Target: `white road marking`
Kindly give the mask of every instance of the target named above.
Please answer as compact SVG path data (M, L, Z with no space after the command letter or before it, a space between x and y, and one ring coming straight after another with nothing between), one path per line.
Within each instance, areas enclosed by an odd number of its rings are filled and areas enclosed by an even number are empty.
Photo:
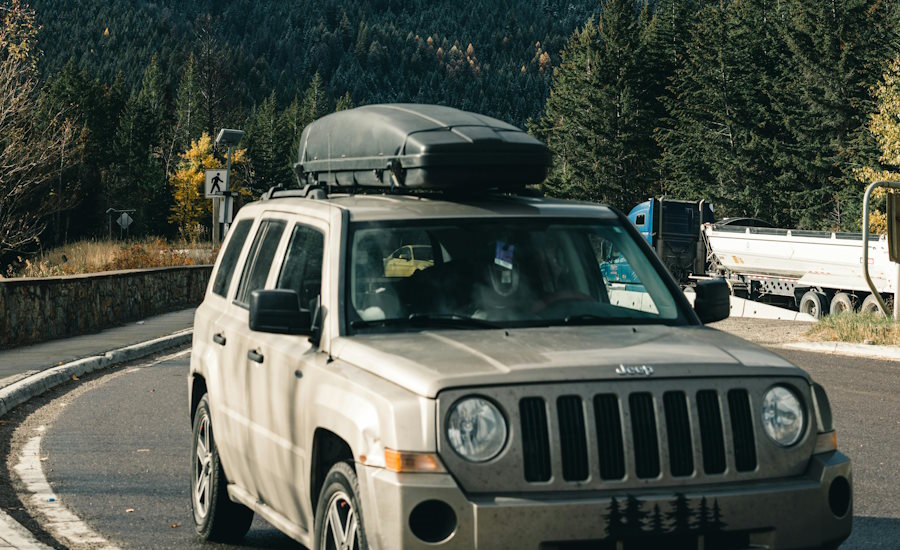
M75 514L68 509L54 492L44 475L40 452L42 436L47 426L41 425L35 431L38 435L31 438L23 448L18 462L13 470L25 487L25 494L20 494L20 498L29 505L29 511L39 513L41 526L61 542L69 546L88 545L92 548L99 548L117 550L116 546L94 531ZM33 535L0 510L0 549L10 546L17 549L45 549L49 547L40 543ZM167 361L181 358L189 354L191 350L185 350L158 358L152 361L129 369L124 373L129 373Z
M38 511L43 517L42 526L56 538L68 545L99 545L103 548L112 549L117 548L100 535L95 532L77 516L65 507L48 483L44 475L40 458L40 449L42 436L38 435L30 439L23 448L19 462L13 469L29 493L27 497L32 509Z

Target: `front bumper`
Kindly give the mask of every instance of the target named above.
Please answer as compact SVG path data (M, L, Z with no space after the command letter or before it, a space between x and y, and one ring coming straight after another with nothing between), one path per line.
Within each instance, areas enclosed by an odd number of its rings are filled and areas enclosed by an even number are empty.
M690 486L679 492L678 488L641 489L626 493L600 492L574 492L551 495L465 495L449 474L401 474L357 464L365 527L370 546L383 549L416 548L534 549L539 550L565 549L576 543L588 543L587 547L615 548L615 540L624 541L624 547L658 546L666 541L677 541L679 547L720 547L733 544L783 549L819 547L838 543L849 536L852 525L852 491L845 491L846 512L838 517L831 509L841 507L841 487L852 488L850 459L838 451L814 455L805 474L797 478L723 485ZM441 542L426 543L413 533L410 517L417 505L433 499L447 504L456 516L456 528Z

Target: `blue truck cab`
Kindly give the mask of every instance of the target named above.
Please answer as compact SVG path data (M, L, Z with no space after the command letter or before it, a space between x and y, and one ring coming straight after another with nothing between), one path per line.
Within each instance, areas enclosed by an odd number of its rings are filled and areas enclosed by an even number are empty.
M629 219L654 250L677 281L687 283L691 275L704 273L706 256L705 249L701 235L702 224L714 222L714 215L712 205L704 200L690 201L652 198L635 206L628 215ZM618 254L605 259L602 265L603 275L612 283L631 285L640 284L630 267Z

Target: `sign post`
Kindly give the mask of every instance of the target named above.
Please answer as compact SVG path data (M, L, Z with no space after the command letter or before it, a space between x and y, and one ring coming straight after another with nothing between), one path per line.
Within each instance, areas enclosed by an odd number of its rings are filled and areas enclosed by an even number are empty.
M215 142L217 146L227 146L227 163L224 172L224 180L219 180L222 171L208 170L206 174L207 188L207 198L213 198L213 244L217 245L219 241L219 223L223 224L223 236L229 229L232 213L232 195L230 191L230 175L233 150L240 142L245 132L241 130L223 128L218 135ZM211 172L219 173L211 175Z

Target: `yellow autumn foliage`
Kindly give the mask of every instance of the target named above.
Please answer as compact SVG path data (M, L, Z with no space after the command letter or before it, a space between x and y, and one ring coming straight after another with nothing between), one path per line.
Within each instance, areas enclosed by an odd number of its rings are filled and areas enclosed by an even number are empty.
M889 63L880 83L873 90L873 95L876 99L877 111L870 116L869 130L876 139L880 149L879 163L883 166L900 166L900 56ZM900 172L870 167L865 167L857 170L857 178L866 185L876 181L900 181ZM869 214L870 231L877 233L886 233L886 215L881 209L873 208ZM884 189L878 189L873 192L873 199L884 198Z
M192 140L190 148L180 155L180 161L175 172L169 180L173 196L173 204L168 222L175 224L182 238L196 241L198 229L203 227L211 219L212 201L204 197L205 169L224 168L224 164L213 155L213 145L211 137L205 131L198 140ZM232 167L245 161L246 149L236 149L233 154ZM238 185L232 172L232 191L245 195L249 194Z

